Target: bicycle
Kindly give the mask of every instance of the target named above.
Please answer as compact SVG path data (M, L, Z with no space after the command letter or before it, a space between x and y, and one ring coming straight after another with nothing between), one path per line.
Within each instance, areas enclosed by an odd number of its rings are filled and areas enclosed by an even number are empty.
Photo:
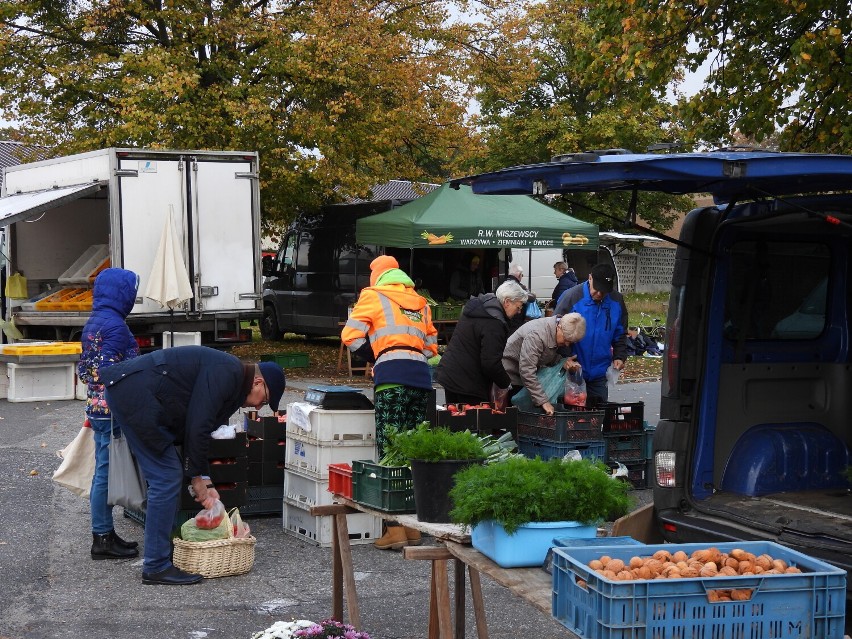
M654 341L662 344L665 340L666 327L662 320L651 316L643 312L640 312L641 321L638 326L639 330Z

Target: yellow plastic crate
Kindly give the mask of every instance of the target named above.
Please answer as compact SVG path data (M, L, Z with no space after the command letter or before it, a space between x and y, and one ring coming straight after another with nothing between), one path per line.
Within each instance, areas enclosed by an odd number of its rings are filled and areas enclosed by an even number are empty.
M61 302L64 310L83 311L91 311L93 304L93 291L87 289L65 301Z
M35 309L40 311L59 310L69 310L64 304L88 289L80 288L64 288L35 303Z
M81 342L55 342L47 344L27 344L25 343L4 345L2 351L4 355L70 355L82 353Z

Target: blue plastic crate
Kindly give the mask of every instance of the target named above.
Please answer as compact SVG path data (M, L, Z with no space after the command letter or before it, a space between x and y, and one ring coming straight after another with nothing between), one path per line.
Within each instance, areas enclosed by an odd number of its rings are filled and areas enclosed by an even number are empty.
M642 460L646 459L645 448L645 432L638 433L607 435L603 438L606 444L606 456L605 461L619 461L624 462Z
M518 451L525 456L531 458L540 457L545 461L555 457L562 458L571 450L578 450L583 459L604 459L606 448L603 440L558 442L551 440L528 437L518 435Z
M512 535L508 535L501 525L493 521L487 521L477 524L471 531L471 542L473 547L502 567L506 568L542 566L555 537L592 538L596 536L597 530L595 526L589 526L576 522L533 522L523 525Z
M590 548L555 548L553 552L553 615L561 623L584 639L758 638L843 639L846 599L846 571L772 542L735 542L714 544L674 544L635 546L602 546ZM765 553L801 569L802 573L792 574L620 581L609 580L588 567L588 562L605 554L627 562L633 556L649 557L659 550L692 552L712 545L724 553L739 547L758 556ZM750 599L745 601L710 601L709 592L733 589L752 590Z
M617 536L613 537L576 538L572 537L558 537L553 539L553 547L582 548L602 546L643 546L642 542L628 536Z

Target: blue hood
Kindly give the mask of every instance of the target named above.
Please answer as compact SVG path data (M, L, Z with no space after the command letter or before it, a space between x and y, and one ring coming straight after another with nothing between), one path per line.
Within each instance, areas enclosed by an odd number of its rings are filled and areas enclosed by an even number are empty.
M137 294L139 282L139 276L131 271L118 268L107 268L96 277L93 293L93 311L105 309L111 309L125 317L130 313L134 305Z

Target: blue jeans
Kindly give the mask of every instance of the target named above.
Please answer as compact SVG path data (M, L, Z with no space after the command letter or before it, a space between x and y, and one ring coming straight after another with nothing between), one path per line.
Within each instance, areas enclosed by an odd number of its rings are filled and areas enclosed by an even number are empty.
M147 485L147 503L144 534L144 550L143 573L156 573L171 567L171 532L174 526L179 504L180 492L184 482L182 464L175 447L171 445L161 452L151 451L130 427L124 429L124 434L145 478Z
M95 446L95 468L90 491L90 504L92 527L92 532L96 534L106 534L114 529L112 511L112 506L107 504L108 490L109 446L112 430L112 417L96 417L90 416L89 421L93 430ZM115 429L116 435L120 435L120 430L117 425Z

